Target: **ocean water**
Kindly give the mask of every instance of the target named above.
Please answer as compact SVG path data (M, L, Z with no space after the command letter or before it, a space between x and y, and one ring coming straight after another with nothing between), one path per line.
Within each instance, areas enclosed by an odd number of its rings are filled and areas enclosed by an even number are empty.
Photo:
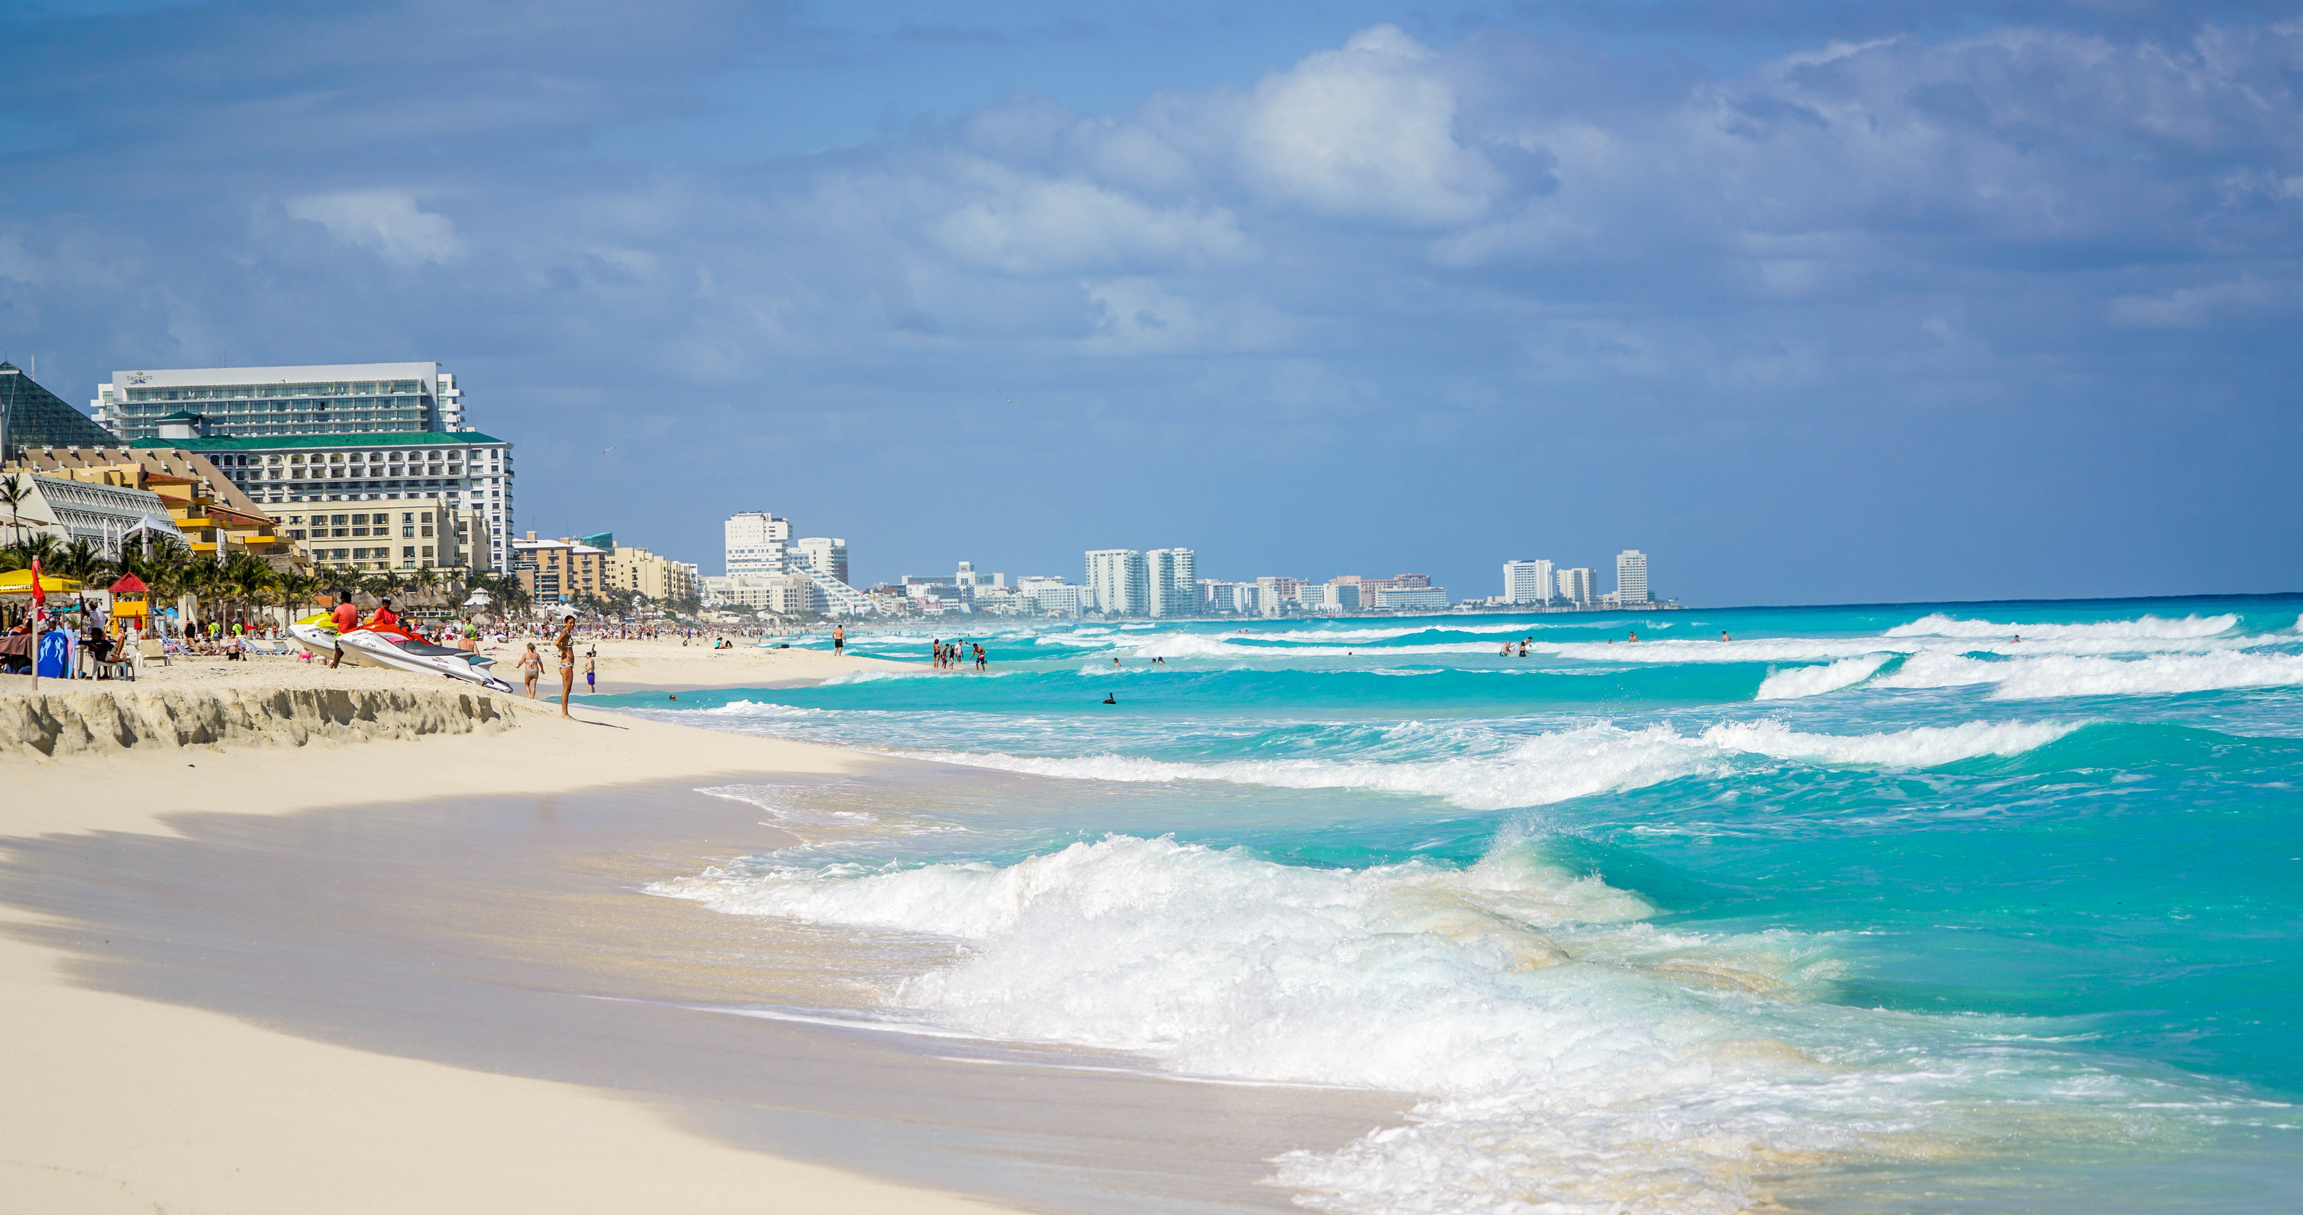
M1317 1211L1593 1213L2303 1210L2303 600L2303 596L1151 625L945 623L991 653L989 675L861 675L813 688L600 698L631 713L924 758L999 779L891 805L800 788L726 787L806 841L657 887L732 915L779 916L948 942L949 963L888 980L876 1016L990 1039L1090 1044L1184 1075L1395 1089L1418 1098L1407 1123L1272 1161L1272 1179ZM859 637L857 651L920 659L934 630Z

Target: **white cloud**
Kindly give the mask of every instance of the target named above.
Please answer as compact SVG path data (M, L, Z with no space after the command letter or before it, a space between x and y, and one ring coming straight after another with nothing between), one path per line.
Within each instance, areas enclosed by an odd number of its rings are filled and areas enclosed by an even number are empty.
M956 260L973 267L1024 276L1187 266L1200 267L1239 260L1250 252L1250 244L1228 210L1191 207L1155 207L1122 192L1081 180L1055 179L979 165L962 191L977 195L942 215L931 227L934 242Z
M1333 217L1385 219L1413 225L1454 225L1480 218L1504 181L1480 152L1460 145L1454 132L1458 96L1437 55L1395 27L1378 26L1354 36L1341 50L1315 52L1287 71L1269 76L1258 85L1240 131L1238 150L1243 176L1263 195Z
M465 250L449 217L420 210L413 195L405 192L370 190L333 192L288 198L284 207L291 218L319 224L338 240L370 251L387 260L408 267L428 262L453 263Z
M2107 307L2107 320L2116 327L2172 329L2201 328L2219 320L2266 312L2291 304L2297 292L2289 285L2243 279L2149 295L2127 295L2114 298Z

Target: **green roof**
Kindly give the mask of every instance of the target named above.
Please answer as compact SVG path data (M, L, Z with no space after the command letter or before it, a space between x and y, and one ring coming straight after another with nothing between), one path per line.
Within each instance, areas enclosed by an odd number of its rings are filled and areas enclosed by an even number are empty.
M288 448L378 446L449 445L500 443L505 441L477 432L338 433L255 437L197 437L180 439L148 438L135 440L129 446L139 448L178 448L196 451L274 450Z
M119 439L96 422L37 383L11 363L0 361L0 413L5 413L5 438L8 445L16 448L50 446L111 446Z

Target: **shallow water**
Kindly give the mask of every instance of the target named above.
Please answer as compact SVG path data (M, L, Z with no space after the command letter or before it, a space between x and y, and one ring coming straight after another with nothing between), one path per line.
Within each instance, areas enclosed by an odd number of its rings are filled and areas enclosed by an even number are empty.
M1412 1119L1337 1150L1287 1154L1272 1177L1328 1211L1735 1212L1769 1200L1808 1210L2241 1211L2303 1208L2303 898L2303 597L2243 598L1164 625L984 627L990 675L860 677L816 688L599 698L635 713L1060 779L1006 783L995 805L955 781L948 806L930 789L895 804L796 788L726 787L806 840L656 886L721 911L907 934L956 946L952 960L892 980L877 1015L971 1035L1122 1050L1176 1073L1386 1088L1422 1096ZM858 638L859 652L920 657L932 631Z

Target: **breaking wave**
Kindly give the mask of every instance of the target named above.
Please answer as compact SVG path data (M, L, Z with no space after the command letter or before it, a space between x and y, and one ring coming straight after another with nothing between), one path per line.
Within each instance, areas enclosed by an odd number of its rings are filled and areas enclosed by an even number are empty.
M1927 768L1987 755L2019 754L2054 741L2078 727L2061 723L1974 723L1851 736L1800 733L1777 721L1719 723L1691 736L1659 724L1635 731L1601 724L1526 738L1501 751L1436 760L1390 762L1319 759L1283 759L1190 763L1115 755L1048 757L951 751L899 752L938 762L1071 779L1131 782L1218 781L1298 789L1335 788L1374 790L1439 797L1467 809L1493 810L1540 805L1699 775L1720 775L1765 760L1814 764Z

